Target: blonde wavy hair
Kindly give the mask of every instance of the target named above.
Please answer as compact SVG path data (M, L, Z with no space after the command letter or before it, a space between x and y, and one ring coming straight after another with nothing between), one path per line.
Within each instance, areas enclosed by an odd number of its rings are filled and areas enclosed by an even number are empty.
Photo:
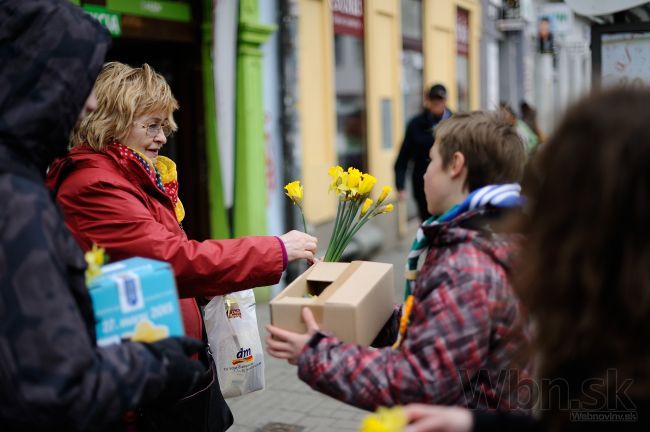
M177 125L174 120L173 113L179 106L166 80L146 63L140 68L135 68L119 62L110 62L105 64L97 79L94 89L97 97L97 109L84 118L72 135L70 146L74 147L83 144L87 144L96 151L100 151L114 141L123 141L129 134L133 126L134 119L143 115L156 112L166 113L166 120L173 131L177 131Z

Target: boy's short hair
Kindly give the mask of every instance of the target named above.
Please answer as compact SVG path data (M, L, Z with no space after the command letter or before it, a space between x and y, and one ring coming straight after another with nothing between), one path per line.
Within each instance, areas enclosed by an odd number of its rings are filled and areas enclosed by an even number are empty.
M86 144L95 150L100 151L114 140L122 140L127 137L133 126L134 119L140 116L160 111L165 114L167 122L173 131L178 129L173 117L173 113L178 107L178 103L173 95L170 87L163 76L157 73L146 63L141 68L135 68L119 62L110 62L105 64L96 81L94 89L97 97L97 109L88 115L74 132L72 138L71 146Z
M521 181L526 160L526 154L524 144L516 130L507 120L503 113L495 112L475 111L468 113L457 113L449 119L440 123L435 130L436 144L442 160L442 164L444 168L448 167L455 152L459 152L464 155L468 173L466 183L469 191L491 184L501 184Z

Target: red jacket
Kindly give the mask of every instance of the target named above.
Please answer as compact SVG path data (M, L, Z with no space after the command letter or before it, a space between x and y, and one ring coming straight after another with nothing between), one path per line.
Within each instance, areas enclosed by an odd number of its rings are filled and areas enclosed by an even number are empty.
M47 186L56 192L56 197L64 212L66 224L84 250L90 249L94 243L105 248L113 261L135 256L141 256L169 262L176 276L186 334L199 339L202 334L202 322L200 312L193 297L212 296L259 286L274 284L279 281L285 265L284 248L279 239L274 237L247 237L239 239L195 241L189 240L177 221L171 199L158 188L145 171L136 161L122 157L115 147L109 146L101 153L86 147L76 147L65 157L54 162L48 171Z

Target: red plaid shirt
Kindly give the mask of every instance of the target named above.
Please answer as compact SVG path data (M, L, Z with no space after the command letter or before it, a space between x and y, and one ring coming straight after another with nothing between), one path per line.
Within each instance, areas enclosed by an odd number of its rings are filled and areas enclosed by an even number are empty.
M317 334L304 349L299 359L299 377L313 388L344 402L372 411L379 406L401 405L413 402L466 406L472 408L496 408L527 412L531 403L527 388L518 384L528 376L526 369L513 366L515 352L527 344L527 337L520 325L520 308L509 283L507 274L514 246L513 238L472 228L480 221L481 227L496 211L483 209L461 215L453 221L430 227L424 232L430 239L431 246L414 287L415 300L407 333L402 345L396 350L389 347L376 349L342 342L333 336Z

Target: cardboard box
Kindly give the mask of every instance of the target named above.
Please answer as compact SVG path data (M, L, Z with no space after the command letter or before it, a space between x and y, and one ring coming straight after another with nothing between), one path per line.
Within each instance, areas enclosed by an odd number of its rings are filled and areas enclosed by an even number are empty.
M137 340L148 342L169 336L183 336L184 332L175 281L172 269L167 263L155 260L136 257L103 266L101 275L93 279L88 288L92 300L96 323L96 333L98 345L102 346L119 343L124 339L131 339L135 332Z
M272 324L284 329L301 333L307 331L301 316L302 307L309 307L323 330L330 331L343 341L369 345L392 314L395 296L393 270L392 264L361 261L354 261L350 263L339 263L321 262L314 265L294 281L270 302ZM305 297L306 293L319 294L316 298Z

